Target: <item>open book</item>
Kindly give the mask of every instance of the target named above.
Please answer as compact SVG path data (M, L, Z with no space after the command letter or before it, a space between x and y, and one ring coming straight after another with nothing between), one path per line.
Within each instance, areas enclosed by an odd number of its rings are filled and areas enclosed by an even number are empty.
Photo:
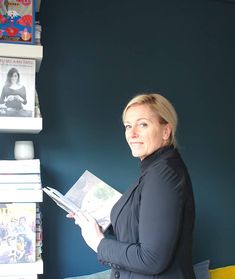
M87 170L82 174L82 175L71 188L70 188L68 192L64 195L57 190L53 188L49 187L44 187L43 191L51 197L57 204L59 206L69 213L79 211L79 210L87 212L94 218L96 219L97 223L101 226L103 231L107 229L110 224L110 213L113 206L119 199L121 197L121 193L116 190L97 177Z

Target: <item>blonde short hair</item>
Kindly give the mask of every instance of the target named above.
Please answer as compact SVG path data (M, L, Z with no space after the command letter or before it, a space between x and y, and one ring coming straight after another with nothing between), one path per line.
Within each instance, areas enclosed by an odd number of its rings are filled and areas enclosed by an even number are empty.
M149 105L151 109L155 112L159 118L159 122L162 124L166 124L169 123L171 127L172 130L169 144L174 144L172 145L176 146L176 137L175 137L177 126L178 119L177 114L174 107L173 106L166 98L159 94L152 93L150 94L141 94L136 96L130 100L124 109L122 115L122 119L124 123L126 113L127 111L132 105L137 104L144 104Z

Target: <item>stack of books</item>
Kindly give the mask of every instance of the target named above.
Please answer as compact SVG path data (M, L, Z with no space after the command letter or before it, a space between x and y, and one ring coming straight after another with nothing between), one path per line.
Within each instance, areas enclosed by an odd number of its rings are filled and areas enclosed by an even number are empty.
M40 159L33 159L31 160L0 160L0 192L1 202L22 202L20 201L29 202L42 202L42 192L40 166Z
M42 200L42 191L40 165L40 159L33 159L31 160L0 160L0 271L2 263L3 264L35 263L37 260L41 260L42 246L42 220L39 204ZM38 278L36 277L25 277L21 276L20 278ZM11 278L17 278L17 276Z
M30 186L34 189L39 187L39 189L41 185L40 172L40 160L38 159L31 159L27 160L0 160L0 180L1 186L12 185L16 187L16 189L21 188L23 187L19 187L16 185L25 184L30 184Z

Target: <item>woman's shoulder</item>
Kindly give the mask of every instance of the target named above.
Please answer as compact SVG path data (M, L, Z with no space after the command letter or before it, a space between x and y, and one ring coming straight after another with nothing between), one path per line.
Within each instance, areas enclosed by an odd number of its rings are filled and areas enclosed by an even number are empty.
M1 88L4 90L8 89L10 87L8 86L10 85L6 84Z
M154 161L148 168L146 171L145 176L151 176L152 178L159 179L176 180L181 179L183 174L187 173L184 163L181 157L177 151L177 150L171 152L171 155L167 156L165 156L159 160Z

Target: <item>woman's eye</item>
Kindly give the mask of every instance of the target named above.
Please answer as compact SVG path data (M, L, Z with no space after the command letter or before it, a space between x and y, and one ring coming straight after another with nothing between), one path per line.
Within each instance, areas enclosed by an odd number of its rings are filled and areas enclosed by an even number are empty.
M143 128L147 127L148 126L147 123L143 122L144 123L140 123L139 126Z
M131 125L125 125L125 130L127 130L131 128Z

